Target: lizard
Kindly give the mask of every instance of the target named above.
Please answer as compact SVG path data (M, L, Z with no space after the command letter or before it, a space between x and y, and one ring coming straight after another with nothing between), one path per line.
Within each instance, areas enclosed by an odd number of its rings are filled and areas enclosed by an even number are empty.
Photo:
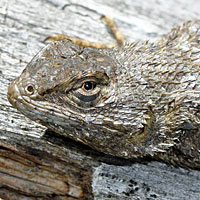
M101 49L95 49L79 46L67 39L52 42L42 49L30 62L19 77L12 81L8 88L8 99L11 104L27 117L49 128L57 133L83 143L103 153L128 159L150 157L178 166L200 169L200 41L200 20L186 22L173 29L156 42L146 41L133 42L111 48Z

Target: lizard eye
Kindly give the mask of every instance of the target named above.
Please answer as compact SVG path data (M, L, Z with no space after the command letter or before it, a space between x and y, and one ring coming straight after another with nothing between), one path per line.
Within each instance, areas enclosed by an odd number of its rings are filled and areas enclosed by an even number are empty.
M101 89L100 88L95 81L84 81L86 82L82 83L81 87L74 91L74 95L80 102L78 103L88 103L92 104L92 102L94 102L100 94Z
M95 106L98 102L100 98L101 94L102 85L94 78L88 80L84 80L80 82L77 83L74 87L74 89L72 89L70 94L69 95L70 98L77 104L82 107L90 107Z
M82 89L83 89L87 91L92 90L96 88L96 83L92 81L87 81L82 84Z
M75 80L75 81L70 89L65 91L69 100L70 100L75 104L81 107L85 107L87 108L96 106L102 99L105 95L107 90L106 89L109 83L109 79L107 75L104 73L98 72L92 76L85 77L81 79Z

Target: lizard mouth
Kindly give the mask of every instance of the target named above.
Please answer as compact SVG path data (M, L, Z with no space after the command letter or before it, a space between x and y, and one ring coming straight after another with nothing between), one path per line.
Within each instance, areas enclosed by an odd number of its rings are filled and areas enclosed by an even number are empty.
M32 99L28 96L27 95L23 95L23 88L22 88L17 84L19 83L18 79L14 79L16 80L12 81L8 88L8 95L7 93L8 100L13 107L17 109L22 113L29 118L42 124L47 126L47 124L55 124L55 123L62 126L63 125L67 126L71 122L72 124L72 121L77 124L75 119L70 111L64 111L59 107L58 107L53 104L45 102L36 101Z
M29 97L29 100L28 97L24 96L21 94L20 89L18 85L18 78L11 82L11 83L8 88L8 92L7 94L8 100L12 106L20 111L20 112L29 117L32 119L33 117L33 113L32 113L36 107L31 101Z
M8 95L7 93L8 100L14 108L18 109L21 112L27 116L34 120L34 112L36 115L36 111L38 115L36 116L42 115L42 113L48 113L48 111L55 112L56 114L57 110L56 107L49 104L48 107L49 105L48 109L44 109L44 106L41 102L32 100L29 96L25 95L23 95L23 90L18 84L18 79L14 79L16 80L12 81L8 88ZM32 113L32 114L29 113L33 112Z
M7 93L8 100L13 107L16 108L17 108L17 102L21 99L22 101L21 95L16 83L16 80L15 80L11 82L8 88L8 95Z

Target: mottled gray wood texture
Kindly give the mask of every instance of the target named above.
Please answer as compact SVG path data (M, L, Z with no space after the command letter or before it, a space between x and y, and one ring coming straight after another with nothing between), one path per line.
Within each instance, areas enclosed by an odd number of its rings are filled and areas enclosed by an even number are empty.
M105 25L99 18L103 15L108 15L114 18L121 30L129 41L142 40L155 40L167 32L175 25L182 23L186 20L199 18L200 1L192 0L170 0L166 1L160 0L133 0L101 0L97 1L87 0L83 1L77 0L34 0L30 1L20 0L0 0L0 83L1 87L0 94L0 198L6 199L116 199L151 200L155 199L164 200L196 200L200 199L200 171L178 168L154 161L147 161L142 163L130 162L104 155L67 139L53 134L47 134L41 138L45 131L45 128L29 120L12 108L7 100L7 88L10 81L20 74L32 57L45 45L43 41L46 37L55 33L61 33L71 36L97 42L111 43L115 42Z

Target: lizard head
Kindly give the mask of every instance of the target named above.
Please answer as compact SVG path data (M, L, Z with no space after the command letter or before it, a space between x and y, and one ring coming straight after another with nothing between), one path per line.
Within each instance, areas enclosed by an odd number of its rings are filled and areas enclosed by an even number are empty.
M35 121L44 125L58 133L84 143L96 149L104 152L110 154L124 157L137 156L137 153L134 154L138 142L142 141L144 136L144 130L142 125L136 121L141 120L139 115L143 115L144 107L138 112L138 116L134 115L135 105L131 103L133 98L130 89L130 76L129 72L123 72L123 68L117 58L116 50L96 50L80 47L67 40L62 40L48 45L35 56L25 69L21 75L10 84L8 91L8 98L11 104L26 116Z
M153 43L146 41L127 44L121 48L102 50L94 50L77 46L68 40L59 41L48 45L35 56L20 76L11 83L8 90L8 98L11 104L29 118L44 125L58 133L79 141L105 153L126 158L151 155L173 163L192 165L196 162L199 167L199 92L200 88L199 77L200 56L199 43L199 22L188 22L175 29L159 41Z

